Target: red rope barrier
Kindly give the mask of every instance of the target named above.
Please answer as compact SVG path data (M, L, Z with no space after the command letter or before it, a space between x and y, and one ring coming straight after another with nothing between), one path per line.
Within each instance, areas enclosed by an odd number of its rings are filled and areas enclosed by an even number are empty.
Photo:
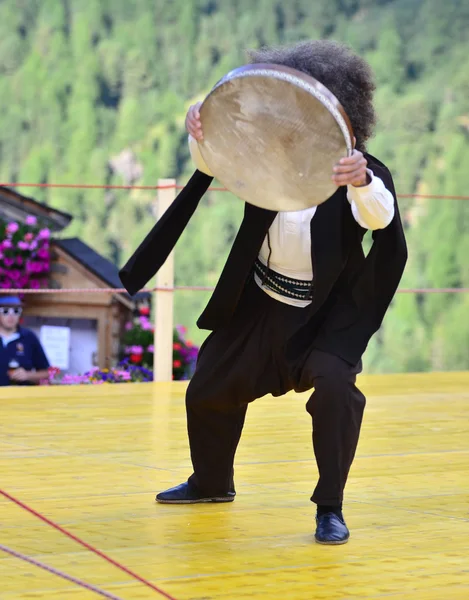
M229 191L227 188L223 187L217 187L211 186L208 191L230 192ZM177 185L175 186L176 190L180 190L184 189L185 186L183 185Z
M156 185L152 186L130 185L84 184L65 184L43 183L16 183L10 182L8 183L0 183L0 187L52 188L75 189L101 189L124 190L145 190L149 191L171 189L182 190L186 186L173 184L169 185ZM460 200L469 200L469 196L461 195L437 195L413 193L414 194L398 194L399 198L445 199ZM227 188L222 187L210 187L210 191L230 192Z
M0 295L26 294L30 295L49 294L87 293L92 294L98 293L115 294L128 293L125 288L78 288L50 289L46 288L44 289L16 289L0 290ZM399 294L428 294L445 293L454 294L469 293L469 288L403 288L396 291ZM147 288L143 289L138 293L149 293L157 291L165 292L186 291L196 291L213 292L215 288L206 286L176 286L172 288Z
M58 576L79 586L90 591L92 591L102 596L111 600L122 600L121 598L102 590L94 585L90 584L66 574L61 571L29 557L0 544L0 550L14 557L29 563L46 571L54 575Z
M404 294L423 294L446 293L454 294L465 293L469 293L469 288L421 288L423 289L415 288L410 288L406 289L405 288L397 290L397 293Z
M173 189L177 189L177 186L173 184L169 185L144 186L128 185L121 185L77 184L30 183L0 183L0 187L28 187L68 189L104 189L127 190L135 189L138 190L150 190Z
M440 195L418 194L396 194L400 198L411 198L434 199L440 199L465 200L469 200L469 196L457 195Z
M39 295L37 294L86 293L127 294L127 290L124 288L74 288L52 289L47 288L29 289L18 288L16 289L0 290L0 296L3 294L24 294ZM178 286L171 288L164 288L160 287L152 288L144 288L137 293L149 293L157 291L165 292L184 291L214 291L215 287L195 286Z
M79 538L43 515L28 506L4 491L0 489L0 494L18 506L36 517L87 549L97 555L151 589L169 600L177 600L172 596L126 567Z

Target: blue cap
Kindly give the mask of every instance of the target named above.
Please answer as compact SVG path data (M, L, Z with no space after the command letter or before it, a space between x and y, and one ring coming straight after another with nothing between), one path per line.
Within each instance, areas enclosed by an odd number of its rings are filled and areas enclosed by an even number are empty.
M0 306L22 306L22 302L20 298L17 296L10 296L6 295L4 296L0 296Z

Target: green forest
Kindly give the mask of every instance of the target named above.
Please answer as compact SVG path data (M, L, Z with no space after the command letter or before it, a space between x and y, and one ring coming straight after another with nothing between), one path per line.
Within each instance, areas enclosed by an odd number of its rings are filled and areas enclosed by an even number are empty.
M0 5L0 181L19 182L156 185L159 178L174 177L184 183L192 173L183 118L190 104L202 98L223 74L245 62L247 48L321 38L345 41L368 60L376 73L378 128L369 150L390 167L399 194L469 195L469 4L468 0L101 0L1 0ZM469 294L401 295L396 297L381 330L370 345L365 362L366 372L388 372L469 369ZM402 198L400 204L406 226L410 255L402 287L434 288L469 287L469 201ZM121 191L45 189L18 190L74 215L75 219L63 236L77 236L121 266L154 223L154 193L150 191ZM216 282L242 216L242 202L228 194L210 192L176 248L177 285L212 285ZM196 330L195 321L209 297L207 293L177 293L176 322L187 325L194 341L200 343L207 333Z

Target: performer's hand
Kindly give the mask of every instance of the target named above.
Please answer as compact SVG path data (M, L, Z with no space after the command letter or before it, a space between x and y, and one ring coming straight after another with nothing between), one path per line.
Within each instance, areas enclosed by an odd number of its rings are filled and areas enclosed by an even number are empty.
M190 135L194 138L199 141L203 141L203 135L199 109L203 102L199 102L190 107L186 117L185 123L186 129Z
M355 187L361 187L367 185L371 182L369 175L367 172L367 161L362 153L355 148L351 156L341 159L334 169L334 174L332 178L334 182L337 186L342 186L351 185Z

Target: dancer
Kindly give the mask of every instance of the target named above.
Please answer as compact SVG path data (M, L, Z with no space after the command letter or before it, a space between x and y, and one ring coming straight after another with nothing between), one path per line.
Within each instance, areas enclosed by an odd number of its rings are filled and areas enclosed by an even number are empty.
M353 155L342 159L331 174L339 189L323 205L297 212L277 213L246 204L244 219L214 293L198 322L200 328L212 331L200 349L196 370L186 392L186 409L193 473L186 482L156 495L157 502L176 504L234 501L235 495L233 463L249 403L269 393L277 397L291 390L302 392L314 390L306 406L313 423L313 446L320 476L311 498L317 506L315 540L323 544L343 544L350 536L342 511L344 490L358 442L366 398L355 384L362 367L362 357L370 339L378 329L400 281L408 255L391 174L384 164L366 152L366 143L373 133L375 114L372 101L374 86L372 74L366 62L342 45L327 41L314 41L285 48L265 49L251 53L251 62L285 65L309 74L326 86L338 99L349 116L356 138ZM196 147L203 136L198 104L191 107L186 118L191 153L197 167L195 175L121 271L121 279L131 294L137 292L164 263L213 178ZM361 243L366 230L373 231L373 246L365 258Z

